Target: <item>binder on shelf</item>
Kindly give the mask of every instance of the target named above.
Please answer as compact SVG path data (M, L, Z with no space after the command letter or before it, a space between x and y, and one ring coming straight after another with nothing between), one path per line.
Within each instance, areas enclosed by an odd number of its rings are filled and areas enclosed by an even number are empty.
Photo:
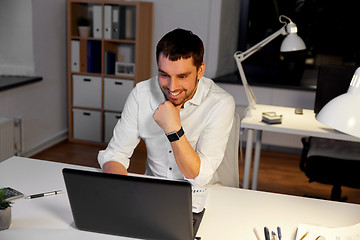
M126 19L126 7L122 6L119 9L119 39L125 39Z
M125 39L134 40L135 40L136 26L136 8L134 7L126 7L125 14Z
M93 37L96 38L102 38L102 6L100 5L95 5L92 7L93 13Z
M80 44L79 40L71 40L71 71L74 72L80 72Z
M120 6L112 6L111 25L112 23L111 30L112 28L111 35L111 39L119 39L120 37L119 21L120 11Z
M110 5L105 5L104 8L104 39L111 39L112 29L112 10L112 6Z
M92 73L101 73L101 41L98 41L88 40L87 45L87 72Z
M115 73L115 70L116 54L112 52L108 51L107 50L104 54L104 64L105 74L112 75L116 74Z

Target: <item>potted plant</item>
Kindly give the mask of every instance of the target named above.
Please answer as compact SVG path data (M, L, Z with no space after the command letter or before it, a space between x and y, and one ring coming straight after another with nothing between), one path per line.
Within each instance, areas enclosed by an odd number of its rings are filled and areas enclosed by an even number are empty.
M0 231L3 230L7 229L10 227L11 221L11 202L6 199L5 190L6 189L0 189Z
M82 16L78 18L77 23L79 32L79 36L82 37L89 37L90 33L90 20L87 18Z

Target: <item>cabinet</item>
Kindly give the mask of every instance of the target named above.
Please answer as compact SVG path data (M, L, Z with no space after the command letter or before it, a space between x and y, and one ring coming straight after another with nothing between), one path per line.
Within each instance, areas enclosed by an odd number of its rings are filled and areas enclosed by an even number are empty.
M69 125L69 141L102 144L108 142L112 135L112 129L120 117L123 108L128 95L135 84L140 81L145 80L151 77L152 51L153 3L137 1L77 0L67 0L67 35L68 103ZM86 21L90 23L88 28L79 28L80 21Z

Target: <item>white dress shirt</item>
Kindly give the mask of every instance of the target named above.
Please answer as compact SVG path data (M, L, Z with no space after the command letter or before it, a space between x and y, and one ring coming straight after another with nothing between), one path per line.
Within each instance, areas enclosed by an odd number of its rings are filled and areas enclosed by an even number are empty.
M128 98L125 105L120 119L114 128L113 137L105 150L99 152L98 157L99 164L102 167L104 163L112 160L119 162L128 168L131 156L140 139L144 140L147 150L146 174L171 179L185 179L184 175L179 170L175 160L171 145L162 128L159 127L153 118L153 114L160 104L166 101L165 97L160 88L157 76L148 80L137 83ZM215 171L222 161L232 125L235 109L235 103L233 97L228 93L217 85L210 79L203 77L199 80L196 92L192 99L188 100L180 111L181 123L187 139L200 158L201 162L199 174L195 179L187 179L196 187L202 187L209 183Z

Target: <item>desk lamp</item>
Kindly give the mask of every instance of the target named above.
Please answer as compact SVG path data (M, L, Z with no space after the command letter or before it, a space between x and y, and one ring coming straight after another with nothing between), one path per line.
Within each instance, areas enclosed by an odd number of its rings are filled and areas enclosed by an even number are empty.
M347 93L342 94L328 102L319 112L316 117L317 120L331 127L340 131L360 138L360 111L359 107L360 101L360 66L355 72L351 81Z
M237 65L241 78L247 97L250 108L253 108L256 103L256 98L252 90L248 84L242 66L241 62L243 61L266 45L277 37L281 35L287 35L283 41L280 48L280 52L286 52L302 50L306 48L305 44L301 38L297 34L297 29L296 24L291 21L291 19L283 15L279 16L279 21L285 25L276 32L271 35L255 45L244 52L239 51L235 52L234 57L236 61ZM288 22L284 21L285 18Z

